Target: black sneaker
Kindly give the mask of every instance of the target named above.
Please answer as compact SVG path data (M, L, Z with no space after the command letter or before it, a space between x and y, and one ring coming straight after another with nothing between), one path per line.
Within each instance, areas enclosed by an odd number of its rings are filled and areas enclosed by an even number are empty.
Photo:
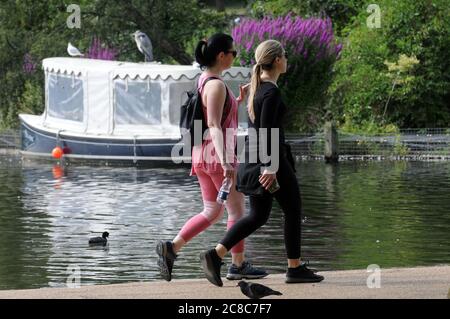
M173 249L172 242L168 241L164 242L165 241L160 241L156 247L156 252L158 255L158 259L157 263L161 276L167 281L171 281L172 277L171 276L174 262L177 257Z
M222 260L218 255L215 249L212 249L207 251L200 254L200 259L206 278L213 284L222 288L223 284L220 274L220 269L223 264Z
M287 283L312 283L321 282L324 278L325 277L318 275L314 273L316 272L308 268L306 263L304 263L299 266L295 268L288 268L285 281Z

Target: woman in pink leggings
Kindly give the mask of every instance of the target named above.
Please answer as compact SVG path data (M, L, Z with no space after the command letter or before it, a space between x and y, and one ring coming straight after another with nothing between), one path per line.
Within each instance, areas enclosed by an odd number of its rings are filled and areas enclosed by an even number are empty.
M192 153L192 164L191 175L196 175L200 185L204 206L203 211L188 220L173 241L161 241L157 244L156 251L158 255L158 265L161 275L165 280L170 281L174 262L181 248L197 235L222 218L224 211L224 206L216 202L217 196L225 176L233 179L233 184L225 206L228 216L227 229L231 228L237 220L243 216L245 208L243 194L236 191L235 186L237 161L235 153L238 103L243 100L244 87L241 87L241 94L237 99L222 80L221 75L223 71L230 68L237 53L233 46L233 40L231 36L219 33L214 35L206 41L200 41L197 46L195 54L196 60L204 71L199 79L198 87L202 97L203 110L209 131L201 146L194 146ZM268 275L265 270L254 268L249 262L244 260L244 241L240 241L231 250L233 263L228 270L227 278L231 280L244 278L253 279L262 278Z

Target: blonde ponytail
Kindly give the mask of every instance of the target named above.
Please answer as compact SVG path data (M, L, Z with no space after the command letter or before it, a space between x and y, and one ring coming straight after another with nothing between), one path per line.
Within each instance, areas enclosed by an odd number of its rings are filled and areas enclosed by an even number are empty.
M283 53L283 49L281 43L275 40L267 40L258 45L255 51L255 56L256 64L253 68L253 73L251 78L251 82L250 91L248 99L248 113L250 120L254 123L255 119L254 102L256 92L259 87L261 83L261 76L262 70L271 70L276 57L281 57Z
M251 120L253 122L255 121L254 102L253 104L256 91L258 88L260 84L261 78L260 80L261 72L261 65L256 64L253 69L253 73L251 78L251 82L250 91L248 99L248 113Z

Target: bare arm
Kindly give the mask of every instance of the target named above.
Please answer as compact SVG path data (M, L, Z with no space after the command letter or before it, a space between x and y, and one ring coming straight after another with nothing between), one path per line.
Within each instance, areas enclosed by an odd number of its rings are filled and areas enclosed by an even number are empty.
M219 80L212 80L205 84L204 92L205 96L205 104L207 107L207 116L208 120L207 124L210 131L213 144L222 166L226 171L232 169L228 163L226 163L226 159L224 145L225 143L221 125L222 114L226 97L226 91L225 84Z

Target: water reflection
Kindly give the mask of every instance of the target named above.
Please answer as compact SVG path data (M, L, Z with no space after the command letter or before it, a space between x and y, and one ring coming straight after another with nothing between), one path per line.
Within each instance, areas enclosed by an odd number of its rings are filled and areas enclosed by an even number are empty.
M61 166L22 161L18 158L2 156L0 163L0 289L31 288L50 286L66 286L67 267L80 266L83 284L102 284L135 281L149 281L158 279L154 249L157 240L172 238L187 219L202 210L201 196L196 178L189 177L187 168L158 168ZM450 163L392 162L345 162L335 166L326 165L322 162L300 162L298 166L298 177L301 185L305 220L302 237L303 255L310 259L313 267L321 270L334 269L364 268L374 263L384 267L449 263L450 218L448 214L450 182ZM272 273L285 271L285 257L282 227L282 213L276 204L271 219L246 242L249 257L258 265L263 265ZM226 225L224 219L191 242L180 255L173 271L176 278L202 277L198 254L223 236ZM104 230L110 233L108 247L89 247L88 238L101 235Z

